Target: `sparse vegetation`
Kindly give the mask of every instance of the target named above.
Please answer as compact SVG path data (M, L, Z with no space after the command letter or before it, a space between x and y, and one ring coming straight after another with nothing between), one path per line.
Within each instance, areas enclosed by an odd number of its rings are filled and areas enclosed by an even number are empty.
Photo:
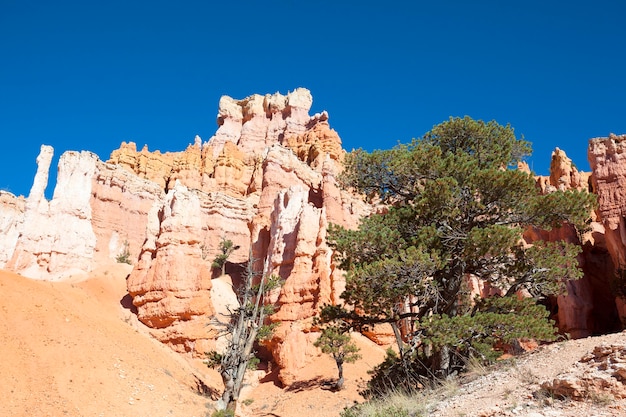
M221 253L217 255L215 259L212 264L212 267L221 271L221 276L225 275L226 262L229 257L235 249L236 250L240 248L231 241L223 238L220 243L219 246ZM203 259L206 257L205 248L203 250Z
M235 415L234 411L230 410L217 410L211 414L211 417L235 417Z
M539 378L536 374L530 367L526 366L522 368L515 366L516 375L519 381L523 384L528 385L536 384L540 383Z
M393 392L387 397L357 405L346 409L341 413L341 417L418 417L427 416L428 404L429 399L424 396L410 395L397 392Z
M607 406L615 402L615 397L609 393L605 392L592 391L588 399L594 404L603 407Z
M125 240L121 253L116 256L116 261L119 263L125 263L131 265L132 265L132 262L130 258L131 254L130 255L129 242Z
M225 323L219 322L215 323L222 328L223 335L227 337L227 345L223 353L211 352L207 355L207 365L218 369L223 380L224 388L221 399L218 403L218 409L235 412L245 373L249 366L258 362L255 357L254 343L270 336L276 324L265 324L266 319L274 310L274 306L268 302L268 295L282 284L280 278L274 275L266 277L254 270L254 260L250 252L242 286L238 291L239 307L230 312L230 320Z

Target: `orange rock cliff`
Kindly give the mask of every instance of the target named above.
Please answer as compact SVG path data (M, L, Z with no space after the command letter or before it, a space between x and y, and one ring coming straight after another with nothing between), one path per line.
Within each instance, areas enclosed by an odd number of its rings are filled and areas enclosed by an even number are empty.
M49 202L44 196L53 149L42 145L33 186L27 199L0 191L0 227L5 238L0 242L0 266L34 279L59 280L88 273L97 267L112 262L128 247L134 267L128 279L128 290L137 309L137 316L158 340L181 352L198 356L217 347L211 320L235 298L232 286L215 277L211 267L223 238L233 241L238 248L229 258L226 270L235 284L241 277L242 267L252 254L267 274L278 274L286 281L274 300L278 308L272 319L281 323L268 346L273 359L280 369L279 378L287 385L298 379L298 370L319 353L313 344L317 334L311 331L312 319L324 303L337 303L343 287L343 274L333 266L331 250L325 240L329 223L353 227L374 209L338 186L336 178L341 171L344 154L338 134L330 128L326 112L309 116L312 98L308 90L300 88L287 94L255 95L239 100L224 96L220 99L216 134L205 143L198 137L182 152L138 151L135 143L122 143L106 163L90 152L65 152L61 157L54 196ZM588 150L593 173L579 173L561 149L553 152L550 177L538 177L536 186L544 192L560 189L588 189L598 194L599 206L590 230L582 237L568 226L551 232L528 230L526 240L566 238L583 246L579 259L585 278L569 284L570 294L554 299L553 311L561 329L577 337L619 329L626 309L609 291L616 265L623 265L626 252L626 199L619 184L626 181L626 166L621 159L626 136L591 139Z

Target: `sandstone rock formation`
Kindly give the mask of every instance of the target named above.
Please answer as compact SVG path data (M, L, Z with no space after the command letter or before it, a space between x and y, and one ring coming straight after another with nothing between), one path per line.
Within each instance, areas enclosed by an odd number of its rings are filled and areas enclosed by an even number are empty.
M278 309L272 319L282 323L268 346L281 371L280 378L286 384L293 382L298 369L318 353L312 344L316 336L309 333L311 319L325 303L337 302L343 286L341 273L334 271L325 238L326 229L329 221L352 227L371 209L355 197L340 190L336 183L344 152L337 134L329 127L327 114L307 115L311 105L310 93L302 88L287 95L255 95L239 101L224 96L220 101L217 133L204 145L198 140L181 154L151 154L145 149L138 154L135 147L124 144L111 159L145 178L156 178L167 191L167 197L150 215L147 238L140 255L140 260L129 279L129 289L142 322L154 328L154 335L177 350L200 355L215 347L215 334L209 331L213 307L208 303L200 306L191 299L204 292L211 293L210 281L200 278L212 273L210 265L219 251L220 239L230 239L238 248L228 260L227 268L235 284L240 280L241 267L248 259L250 251L264 273L279 275L284 281L283 288L274 296ZM182 208L174 210L177 194L197 196ZM187 223L189 211L199 223L194 226ZM138 160L152 161L153 170L147 169ZM168 235L178 229L178 240ZM194 236L191 241L183 240L184 235ZM190 288L195 288L198 294L187 293ZM222 294L229 289L220 285ZM210 301L211 297L198 297ZM181 264L184 257L187 267Z
M98 161L96 172L92 179L91 191L92 195L91 199L92 225L96 240L96 245L93 263L97 265L113 261L124 251L127 244L131 260L136 261L147 234L148 215L155 205L161 202L165 195L163 189L157 183L139 177L119 166Z
M606 138L597 138L589 140L588 157L593 173L591 179L592 188L598 197L598 215L605 229L605 235L606 247L612 259L613 264L618 272L623 269L626 264L626 206L626 156L624 152L626 148L626 135L610 135ZM618 276L624 275L613 273L611 277L613 284L622 295L626 295L626 283L623 279L615 280ZM619 316L622 321L626 320L626 303L624 298L619 297L617 301Z
M43 146L37 159L38 169L29 196L25 199L4 194L2 209L3 228L7 233L0 261L0 266L34 279L58 280L85 273L106 262L113 262L127 244L131 253L136 257L144 240L148 209L163 196L162 189L152 182L140 179L117 166L103 163L95 154L88 152L66 152L60 158L56 185L52 199L48 201L44 195L48 182L48 175L54 150L48 146Z
M607 248L611 254L616 265L620 266L626 264L626 152L626 135L617 136L613 134L607 138L596 138L589 141L588 158L593 171L592 180L593 191L598 195L598 212L606 231Z
M42 146L38 161L38 169L33 186L26 202L22 227L13 254L5 267L36 279L57 279L89 269L89 264L93 258L96 240L91 224L92 219L90 202L91 194L91 180L95 173L97 156L89 152L66 152L61 158L59 164L58 179L53 198L49 203L45 198L44 194L48 178L48 171L53 154L52 147Z
M549 231L531 229L525 230L524 237L528 243L538 240L556 241L561 240L581 246L582 252L577 259L584 274L580 280L566 282L567 294L557 296L553 306L553 317L557 322L560 330L574 338L586 337L595 334L601 334L619 329L618 314L614 298L610 288L610 281L614 268L604 240L604 226L599 221L592 221L589 230L579 234L572 226L567 224ZM552 154L550 176L546 177L537 177L537 185L543 193L572 190L589 191L590 173L579 172L564 152L557 147ZM595 213L592 213L592 219L596 219Z
M44 197L53 149L43 145L38 161L38 171L29 196L25 199L0 192L0 266L33 278L56 280L85 273L112 261L128 247L134 267L128 279L128 290L137 309L137 317L150 328L154 336L177 351L199 356L218 347L212 319L235 300L234 293L250 253L263 273L280 275L285 285L273 295L278 311L270 318L281 323L267 347L281 370L278 378L287 385L296 380L299 369L320 352L312 345L316 335L310 323L324 303L338 303L344 284L342 272L335 269L326 240L327 225L333 223L352 228L375 208L339 188L337 181L345 154L338 134L330 128L326 111L310 117L311 94L303 88L287 94L255 95L239 100L223 96L219 103L216 134L207 142L198 137L181 152L149 151L147 145L138 151L135 143L122 143L105 164L90 152L68 152L61 156L57 186L50 202ZM555 314L562 329L578 337L613 329L617 312L608 282L615 265L622 265L626 256L625 197L622 190L626 172L620 165L626 136L591 140L589 153L594 173L591 182L600 199L599 222L592 223L590 232L581 237L568 226L550 232L531 230L526 233L527 241L565 239L584 247L580 260L586 278L569 284L570 294L556 300ZM589 175L578 171L559 148L553 152L550 177L538 178L537 185L544 192L573 189L589 189ZM218 280L211 266L222 239L232 240L236 247L225 267L231 281ZM382 342L390 340L388 332L381 328L369 336ZM475 287L481 293L490 289Z
M209 322L214 313L211 297L211 275L208 264L202 258L201 241L202 221L200 200L196 194L177 183L173 190L168 193L160 209L150 211L148 219L148 235L139 259L128 280L128 290L138 311L138 316L141 321L153 329L153 334L160 340L181 351L190 352L196 350L196 340L205 341L210 333Z

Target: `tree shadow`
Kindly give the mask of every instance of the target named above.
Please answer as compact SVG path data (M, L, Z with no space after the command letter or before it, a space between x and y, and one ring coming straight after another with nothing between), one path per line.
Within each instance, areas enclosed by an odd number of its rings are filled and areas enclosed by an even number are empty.
M277 367L273 369L264 376L258 381L261 383L272 383L276 386L282 388L283 388L283 384L280 381L278 377L278 371ZM258 369L262 369L260 365Z
M298 381L288 386L285 391L295 393L314 389L319 388L333 391L336 385L336 381L331 378L323 378L318 376L309 380L303 381Z
M215 401L219 399L221 395L221 393L215 389L208 386L198 375L194 375L195 380L196 384L196 389L198 393Z

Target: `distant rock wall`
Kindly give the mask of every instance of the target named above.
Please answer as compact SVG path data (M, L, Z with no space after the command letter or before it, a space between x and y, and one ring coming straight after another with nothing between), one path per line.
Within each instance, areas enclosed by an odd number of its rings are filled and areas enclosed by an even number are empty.
M89 152L65 152L59 160L58 179L52 200L48 202L44 195L48 178L48 172L53 154L53 148L43 145L37 161L38 169L30 194L26 200L23 220L13 254L6 264L6 268L36 279L60 279L89 269L93 258L96 240L91 223L92 215L90 203L91 195L91 180L95 173L97 156Z
M588 158L593 172L591 179L593 190L598 196L598 216L605 230L605 245L610 255L615 268L624 268L626 264L626 155L626 135L612 135L605 138L594 138L589 141ZM624 299L618 298L617 301L620 318L626 322L626 305ZM621 284L626 287L626 281ZM611 278L615 278L612 273Z
M614 268L604 237L604 226L595 213L591 213L592 221L587 232L580 234L570 225L566 224L550 231L531 229L526 230L524 237L528 243L538 240L555 241L561 240L581 246L582 251L578 258L579 264L584 273L580 280L566 282L567 294L556 296L553 319L557 321L560 330L574 338L578 338L619 330L620 324L614 295L611 292L610 281ZM564 151L557 148L552 154L550 175L546 177L537 177L537 187L544 193L559 191L577 190L581 191L590 190L591 174L578 171Z

